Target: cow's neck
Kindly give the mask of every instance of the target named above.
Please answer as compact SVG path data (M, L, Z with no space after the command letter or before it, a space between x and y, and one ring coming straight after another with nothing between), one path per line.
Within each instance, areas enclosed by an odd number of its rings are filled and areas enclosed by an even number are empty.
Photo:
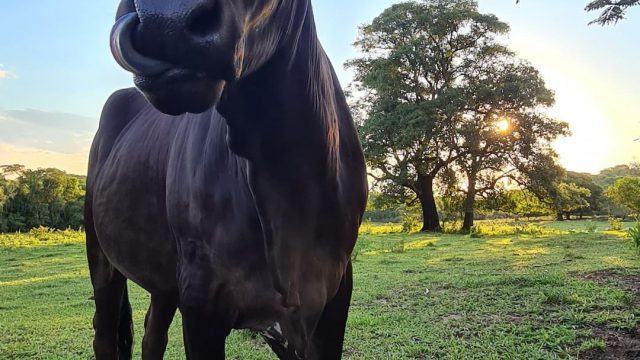
M326 296L330 296L339 283L341 272L334 270L345 266L353 244L339 244L348 222L342 215L340 203L339 156L340 122L350 121L350 115L330 64L318 41L310 7L301 25L299 37L290 42L291 46L283 48L261 69L237 84L230 91L220 111L228 120L230 148L249 160L249 180L264 230L266 250L276 288L282 293L285 305L295 307L305 295L304 287L315 283L328 285ZM327 227L327 218L343 219ZM323 274L328 268L332 274Z
M220 108L222 114L227 118L230 130L230 144L232 149L255 163L274 168L296 166L299 175L311 176L334 175L337 168L339 125L340 117L350 116L343 100L339 110L336 97L337 82L332 68L317 38L312 11L309 6L301 17L299 28L263 67L230 87Z

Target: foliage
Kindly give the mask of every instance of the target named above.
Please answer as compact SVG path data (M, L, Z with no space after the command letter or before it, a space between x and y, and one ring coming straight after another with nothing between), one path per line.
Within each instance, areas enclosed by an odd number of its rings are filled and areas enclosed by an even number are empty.
M623 227L622 221L619 219L614 217L610 217L608 220L609 228L610 231L621 231Z
M614 24L625 18L626 11L630 8L636 6L640 6L640 0L593 0L586 7L586 11L593 11L602 10L600 16L594 20L589 23L603 25Z
M424 230L436 230L439 225L433 190L433 181L439 172L458 157L459 125L467 84L465 80L472 72L481 71L481 65L502 54L509 54L508 50L495 41L495 37L508 32L508 26L494 16L478 13L476 1L431 0L422 2L405 2L391 6L369 24L362 27L355 45L362 53L361 57L348 62L347 66L355 69L356 93L360 96L354 110L359 121L362 144L379 187L383 192L394 195L408 203L416 196L422 205Z
M556 187L556 192L553 201L555 210L559 213L569 213L581 209L589 207L588 199L591 195L591 193L588 189L580 187L573 183L561 182Z
M625 177L617 180L611 187L607 188L606 193L607 197L617 204L625 207L638 216L640 216L640 177Z
M545 203L541 201L529 190L514 189L496 193L495 196L492 196L479 203L479 206L486 209L500 211L513 216L531 218L550 214L550 209Z
M379 192L370 191L366 208L363 217L365 221L378 222L401 222L400 205L392 198L390 198Z
M558 235L563 233L563 232L528 222L512 221L507 220L503 221L497 221L481 221L476 223L473 228L476 233L486 236L497 236L520 235L534 235L538 236L543 235Z
M609 187L615 183L619 179L625 177L640 177L640 166L637 164L625 164L623 165L619 165L601 170L598 174L593 176L594 182L602 188L605 189Z
M547 88L538 71L529 64L517 60L511 52L498 41L499 37L508 33L509 27L494 16L479 13L476 1L429 0L395 4L387 9L370 24L363 26L355 44L363 56L346 63L356 71L355 84L359 100L353 105L360 128L361 139L378 188L383 192L406 203L412 203L416 198L421 203L423 215L423 230L435 230L440 227L438 215L445 215L449 221L456 212L450 207L461 198L448 188L439 203L449 208L437 210L433 188L436 177L447 176L453 171L464 175L466 199L461 205L466 209L464 227L471 227L475 198L495 190L500 181L513 175L522 162L531 162L540 155L555 156L549 145L556 137L568 134L567 124L548 117L542 111L554 103L554 93Z
M635 226L630 228L628 231L629 236L633 242L633 244L638 252L640 253L640 222L637 222Z
M0 166L0 232L28 231L30 229L42 226L58 229L74 228L79 229L83 223L83 202L85 190L85 177L70 175L58 169L46 169L30 170L20 165Z
M402 226L403 232L412 233L421 230L421 216L420 209L414 206L403 206L401 210Z
M554 96L552 90L548 89L538 71L529 65L508 57L494 59L488 64L483 66L482 70L469 79L466 98L471 99L467 102L460 130L462 141L463 155L457 159L456 165L465 176L465 219L463 227L467 229L472 225L476 198L495 191L502 181L513 177L520 163L534 159L542 154L554 157L555 155L549 144L558 137L569 133L567 124L546 116L542 111L554 104Z
M45 227L36 227L25 233L10 233L0 234L0 248L24 248L59 245L85 244L85 237L83 232L71 230L56 230Z
M589 23L589 25L596 24L603 25L615 24L619 21L625 18L626 13L629 8L640 5L640 0L591 0L584 9L589 12L593 11L602 10L601 14L595 19ZM516 4L520 2L520 0L516 0Z
M572 183L582 188L588 189L590 191L590 195L587 200L590 206L578 210L579 215L594 215L602 212L605 205L604 190L601 186L596 183L594 175L587 173L582 173L567 171L564 181L570 183Z
M600 339L633 333L639 326L640 309L634 301L634 293L620 285L638 277L640 272L637 253L622 245L619 236L604 234L561 234L539 237L524 235L489 236L472 240L460 235L414 234L362 235L358 242L362 249L354 265L354 290L345 343L344 359L570 359L616 357L611 344L604 349L610 353L584 353L589 349L605 347ZM0 249L0 303L2 307L0 339L0 357L10 359L88 359L92 357L92 318L94 309L84 247L81 243L67 246L40 246L33 248ZM229 359L257 360L274 359L272 352L262 340L244 331L233 331L227 342L226 354ZM140 358L145 312L150 304L148 294L130 281L129 290L135 327L134 358ZM185 358L179 311L170 328L167 359ZM605 268L613 274L600 282L589 275L602 273ZM404 252L391 252L392 247L398 248L404 241Z
M370 221L364 221L359 230L359 234L364 235L379 235L399 233L403 231L403 225L396 223L374 223Z

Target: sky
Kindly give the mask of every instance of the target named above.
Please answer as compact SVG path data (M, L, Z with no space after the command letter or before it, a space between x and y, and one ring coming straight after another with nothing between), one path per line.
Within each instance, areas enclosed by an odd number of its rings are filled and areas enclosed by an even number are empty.
M0 0L0 164L20 163L32 168L43 167L57 167L76 174L86 174L87 156L102 106L110 93L120 88L132 86L132 77L117 66L109 51L108 39L118 1L114 0L91 1L69 0ZM549 110L549 114L570 124L573 135L554 144L563 165L570 170L596 173L603 168L640 160L640 142L634 140L640 136L640 50L636 38L640 31L640 11L635 9L629 13L629 18L613 27L586 26L597 14L583 12L587 0L523 0L517 6L514 0L479 0L480 11L494 14L511 25L511 34L501 40L522 58L540 70L548 86L556 92L556 105ZM344 88L349 84L353 75L342 67L345 61L358 55L352 45L358 34L358 26L368 22L396 0L315 0L313 2L320 39L335 67Z

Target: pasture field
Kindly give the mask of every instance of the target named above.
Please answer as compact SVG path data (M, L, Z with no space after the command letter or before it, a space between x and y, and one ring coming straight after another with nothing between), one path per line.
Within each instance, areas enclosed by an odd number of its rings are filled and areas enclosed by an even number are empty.
M474 235L398 233L399 227L366 224L354 254L355 287L345 346L346 359L640 359L640 256L625 238L625 232L607 232L606 225L596 226L589 222L572 221L564 223L510 224L481 223ZM77 232L51 233L37 231L30 235L0 235L0 359L91 359L92 321L93 308L82 234ZM228 341L227 353L229 359L276 359L260 339L247 332L234 332ZM143 319L149 297L138 287L130 285L136 332L136 357L139 358ZM172 326L167 359L184 359L179 315Z

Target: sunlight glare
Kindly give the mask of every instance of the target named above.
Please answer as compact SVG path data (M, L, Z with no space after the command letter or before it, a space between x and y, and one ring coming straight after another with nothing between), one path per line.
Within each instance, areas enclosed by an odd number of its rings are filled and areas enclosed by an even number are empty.
M508 131L510 127L510 123L508 119L502 118L504 119L500 119L496 124L497 129L501 132L506 132Z

